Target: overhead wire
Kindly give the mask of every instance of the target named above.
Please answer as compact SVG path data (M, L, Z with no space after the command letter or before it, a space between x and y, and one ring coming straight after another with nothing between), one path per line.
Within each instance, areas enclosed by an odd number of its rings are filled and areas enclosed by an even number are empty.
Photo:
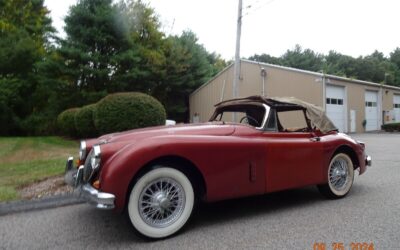
M252 5L250 4L245 7L245 9L250 10L242 15L242 17L244 17L254 13L255 12L261 9L267 5L268 5L275 1L276 0L270 0L266 2L260 0L256 0L256 2ZM257 6L256 4L261 2L265 2Z

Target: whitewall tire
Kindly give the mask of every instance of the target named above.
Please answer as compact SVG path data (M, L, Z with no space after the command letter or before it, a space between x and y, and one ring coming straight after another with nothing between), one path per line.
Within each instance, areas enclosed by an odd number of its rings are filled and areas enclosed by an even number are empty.
M321 193L328 198L335 199L342 198L348 194L352 186L354 179L354 166L352 161L350 157L346 154L342 153L339 153L334 156L330 162L327 173L328 183L323 185L319 185L318 187Z
M185 174L173 168L159 166L140 177L133 187L130 194L128 204L128 214L132 224L137 231L143 236L154 239L158 239L167 237L179 231L186 223L191 216L194 204L194 193L192 185L190 181Z

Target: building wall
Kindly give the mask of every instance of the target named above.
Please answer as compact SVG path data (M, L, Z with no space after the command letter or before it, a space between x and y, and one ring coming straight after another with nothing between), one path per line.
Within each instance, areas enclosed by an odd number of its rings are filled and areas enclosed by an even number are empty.
M239 97L245 97L253 95L262 95L263 89L263 78L261 74L262 67L266 70L265 85L265 96L272 97L292 96L324 108L326 100L324 85L331 85L342 86L345 88L346 120L346 125L347 131L350 131L350 110L356 110L356 132L365 132L362 123L365 118L365 92L369 90L378 92L379 117L380 123L387 122L383 111L393 111L393 94L400 94L400 88L395 88L388 86L381 85L344 78L331 76L325 76L321 73L299 70L278 66L252 62L245 60L241 62L241 78L239 82ZM232 64L224 70L213 79L191 94L190 99L190 112L191 118L198 112L200 122L208 121L214 110L214 105L222 100L232 99L233 94L232 85L234 68Z
M191 123L196 112L199 116L199 122L207 122L213 113L214 109L214 105L218 103L223 98L224 100L231 99L233 95L232 92L233 67L228 67L209 82L200 87L200 88L191 94L189 99ZM224 87L224 93L222 92Z

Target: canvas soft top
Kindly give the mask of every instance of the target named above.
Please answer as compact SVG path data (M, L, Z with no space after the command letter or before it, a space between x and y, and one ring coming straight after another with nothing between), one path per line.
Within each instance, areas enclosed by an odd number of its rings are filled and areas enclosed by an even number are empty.
M219 109L229 106L244 105L256 105L265 104L278 111L301 110L305 110L307 117L310 121L312 127L316 127L318 129L323 133L326 133L334 130L338 130L330 119L326 115L324 111L319 107L315 105L309 103L293 97L280 97L268 98L260 96L249 96L251 97L233 99L221 102L215 105L216 108Z

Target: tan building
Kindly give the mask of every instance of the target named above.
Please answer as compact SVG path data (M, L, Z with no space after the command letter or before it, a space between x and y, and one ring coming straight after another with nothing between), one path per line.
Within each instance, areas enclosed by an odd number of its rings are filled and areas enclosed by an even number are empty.
M359 132L380 130L381 125L385 123L400 122L400 88L392 86L341 77L303 70L251 61L242 59L239 86L239 96L244 97L255 95L261 95L269 97L275 97L292 96L322 107L341 132ZM223 100L231 99L233 95L232 85L234 68L232 63L212 79L200 87L191 94L189 99L191 121L207 122L214 110L214 105Z

